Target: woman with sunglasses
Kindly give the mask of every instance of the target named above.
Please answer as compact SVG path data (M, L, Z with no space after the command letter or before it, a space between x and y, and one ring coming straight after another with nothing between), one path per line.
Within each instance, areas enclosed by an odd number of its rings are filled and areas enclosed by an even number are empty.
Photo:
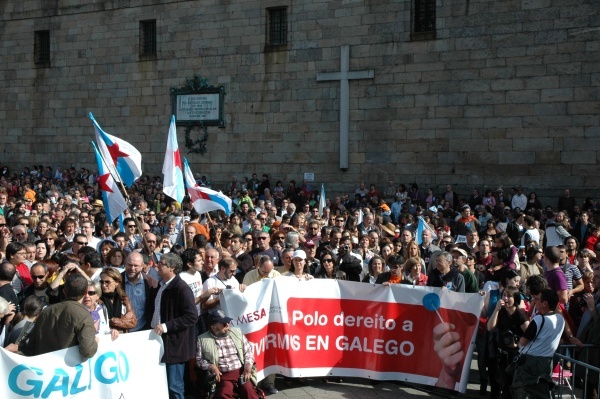
M110 328L108 321L108 314L107 309L99 298L99 293L101 293L100 284L90 281L88 284L88 289L84 296L82 304L90 313L94 322L94 326L96 330L96 335L111 335L112 340L115 340L120 334L117 329Z
M339 266L335 264L334 256L330 251L326 251L322 253L320 261L321 265L320 269L316 272L315 278L328 279L342 280L346 280L346 273L339 270Z
M56 241L58 238L57 234L53 231L49 230L47 230L43 237L44 241L48 244L49 248L49 250L47 256L49 257L53 255L53 254L57 252L56 243Z
M389 271L382 273L377 277L376 284L381 284L385 286L389 286L393 284L401 284L403 277L403 260L402 256L398 255L392 255L388 258L387 263L389 267Z
M105 305L107 312L110 327L124 332L136 326L137 320L130 301L121 285L122 281L121 275L116 269L110 268L105 268L100 275L101 293L101 298Z

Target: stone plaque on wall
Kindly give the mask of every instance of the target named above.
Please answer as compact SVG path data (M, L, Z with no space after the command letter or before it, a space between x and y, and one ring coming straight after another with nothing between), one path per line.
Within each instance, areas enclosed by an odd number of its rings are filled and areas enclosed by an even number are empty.
M176 118L177 125L187 125L214 126L225 127L223 112L224 97L225 91L223 86L214 87L208 84L207 79L196 77L187 81L187 85L179 89L171 89L172 103L172 111Z

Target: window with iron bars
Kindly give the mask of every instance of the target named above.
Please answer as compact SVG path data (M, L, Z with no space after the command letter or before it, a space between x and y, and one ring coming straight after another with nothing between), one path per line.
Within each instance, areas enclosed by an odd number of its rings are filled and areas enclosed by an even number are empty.
M143 21L140 21L140 56L151 56L156 55L157 51L156 28L156 20L147 20Z
M436 31L436 0L413 0L413 10L412 17L413 33L412 38L416 40L423 39L434 39Z
M46 65L50 64L50 30L44 30L42 31L35 31L34 36L34 60L35 64L40 65Z
M273 46L279 46L287 44L287 7L278 7L274 8L267 8L267 44Z

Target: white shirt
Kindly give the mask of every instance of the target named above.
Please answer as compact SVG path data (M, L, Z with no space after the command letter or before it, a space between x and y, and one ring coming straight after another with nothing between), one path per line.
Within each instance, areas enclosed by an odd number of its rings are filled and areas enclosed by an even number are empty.
M197 270L194 274L190 274L187 270L180 273L181 279L185 281L188 285L194 294L194 298L199 298L203 292L202 288L203 286L201 276ZM199 302L197 305L198 315L200 315L201 309L201 305Z
M227 280L221 280L217 274L216 274L204 281L202 288L203 292L210 290L212 288L226 289L230 289L239 290L239 283L237 279L233 276ZM212 309L217 310L222 310L219 303ZM215 299L220 295L216 294L211 296L211 299ZM207 313L207 311L203 311L203 313Z

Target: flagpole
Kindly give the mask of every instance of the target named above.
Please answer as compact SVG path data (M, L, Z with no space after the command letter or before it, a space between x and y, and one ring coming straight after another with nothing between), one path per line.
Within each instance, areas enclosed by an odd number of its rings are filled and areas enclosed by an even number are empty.
M134 215L134 211L132 202L125 187L119 174L116 168L109 168L101 152L102 151L98 151L98 155L99 155L104 165L113 179L119 186L123 193L126 200L126 204L127 204L132 216ZM147 242L145 237L140 226L138 219L135 217L132 217L134 220L138 234L142 237L142 240L145 248L147 248ZM111 169L114 169L114 171L117 175L118 179L113 176ZM93 145L95 145L93 142L92 140ZM112 224L112 220L110 223Z

